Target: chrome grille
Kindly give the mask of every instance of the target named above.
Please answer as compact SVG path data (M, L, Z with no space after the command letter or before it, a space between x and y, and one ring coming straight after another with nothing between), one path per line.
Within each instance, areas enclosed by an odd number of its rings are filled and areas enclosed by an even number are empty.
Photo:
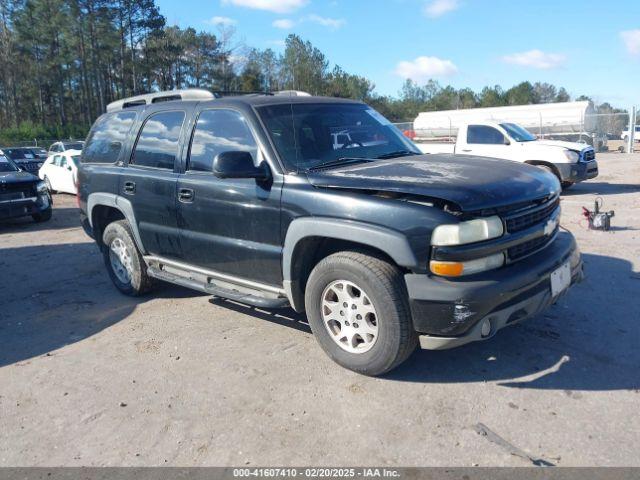
M583 161L588 162L594 160L596 156L595 152L593 149L589 149L584 151L583 150L582 157Z
M559 205L559 197L557 197L539 207L532 210L527 210L521 213L505 217L506 229L508 233L515 233L526 229L539 223L546 222L552 215Z
M510 248L507 250L508 256L511 261L518 260L531 254L547 245L554 237L558 231L557 227L552 234L538 237Z

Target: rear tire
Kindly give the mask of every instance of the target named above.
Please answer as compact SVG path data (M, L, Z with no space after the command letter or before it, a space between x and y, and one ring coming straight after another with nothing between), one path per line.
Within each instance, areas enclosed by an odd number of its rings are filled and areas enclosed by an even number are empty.
M327 355L343 367L365 375L375 376L387 373L407 359L417 346L417 335L413 328L407 294L402 274L397 267L384 260L359 252L347 251L330 255L317 264L309 276L305 293L305 306L310 326L318 342Z
M129 224L125 219L110 224L105 228L103 236L103 256L106 268L113 283L123 294L130 296L139 296L151 291L155 284L155 280L147 274L147 266L135 243Z

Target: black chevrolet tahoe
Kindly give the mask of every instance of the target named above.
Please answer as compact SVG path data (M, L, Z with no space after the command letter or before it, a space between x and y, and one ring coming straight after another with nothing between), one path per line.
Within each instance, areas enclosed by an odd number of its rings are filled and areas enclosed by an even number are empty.
M112 103L91 129L83 152L78 179L83 226L99 245L112 282L126 295L146 294L158 279L262 308L290 307L305 313L316 339L327 354L340 365L367 375L381 375L402 363L415 348L444 349L491 337L500 329L540 313L582 277L582 261L573 235L560 230L559 181L552 175L538 168L513 162L468 156L424 155L379 113L361 102L292 93L219 97L202 90L186 90L138 96Z
M0 220L14 219L20 217L31 216L35 222L42 222L50 220L52 216L52 200L45 183L36 176L21 169L0 150Z

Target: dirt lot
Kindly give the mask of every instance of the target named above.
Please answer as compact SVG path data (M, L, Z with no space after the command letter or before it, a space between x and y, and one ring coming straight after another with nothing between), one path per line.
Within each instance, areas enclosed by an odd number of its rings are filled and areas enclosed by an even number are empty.
M27 220L0 226L0 466L57 465L433 465L531 465L530 457L563 466L607 465L640 466L640 230L640 155L601 154L601 177L577 186L563 196L563 224L577 236L586 264L587 279L542 317L505 330L490 341L443 352L417 351L406 364L385 378L371 379L346 371L331 362L317 346L303 318L290 311L260 311L168 285L149 297L134 300L120 295L111 284L97 249L79 228L74 197L57 195L53 221L38 226ZM616 212L611 233L591 232L580 225L580 206L591 206L598 195Z

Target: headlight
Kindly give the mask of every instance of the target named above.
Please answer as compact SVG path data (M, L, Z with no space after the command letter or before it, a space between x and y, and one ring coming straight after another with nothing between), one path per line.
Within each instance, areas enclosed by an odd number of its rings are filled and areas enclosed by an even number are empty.
M48 193L48 189L46 184L44 181L40 181L37 185L37 191L38 195L43 195Z
M504 253L498 253L490 256L464 262L448 262L435 260L431 260L430 264L430 268L433 273L440 276L457 277L481 272L501 267L504 263Z
M431 240L431 244L435 246L447 246L467 244L495 238L502 236L504 232L502 220L497 216L494 216L486 218L476 219L459 223L460 224L440 225L434 229Z
M564 150L564 153L567 159L571 162L576 162L578 161L580 156L578 152L571 150Z

